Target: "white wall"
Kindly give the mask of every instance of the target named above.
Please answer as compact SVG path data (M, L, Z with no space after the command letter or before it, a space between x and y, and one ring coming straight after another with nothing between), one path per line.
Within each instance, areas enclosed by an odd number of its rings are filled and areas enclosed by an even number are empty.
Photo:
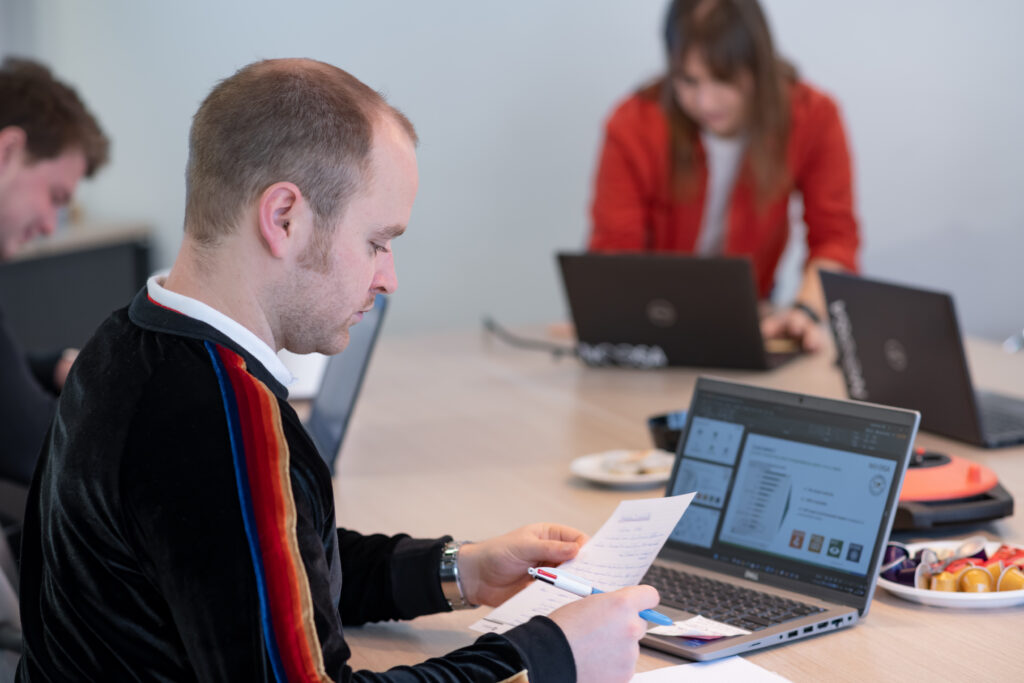
M660 69L662 0L527 0L500 4L450 0L270 3L266 0L233 3L40 0L26 13L23 0L5 0L20 9L1 16L20 25L0 33L0 50L19 42L77 85L114 139L113 164L81 191L80 199L91 218L149 221L159 232L158 266L170 263L180 239L186 138L191 115L215 81L258 57L307 56L338 64L380 90L409 115L419 129L421 187L410 230L395 246L401 285L388 324L390 332L473 326L488 311L507 323L549 322L566 316L552 253L583 246L590 186L604 118L615 101ZM1024 322L1018 283L1018 254L1024 252L1024 203L1019 199L1024 171L1024 139L1016 123L1024 119L1020 69L1024 62L1016 32L1024 23L1024 3L1002 0L966 3L949 0L864 1L765 0L780 48L808 78L839 98L852 139L867 273L955 292L963 325L972 333L1002 338ZM779 284L783 293L793 290L793 272ZM800 257L798 248L790 258L792 272Z
M1016 0L982 0L970 3L947 0L870 0L855 3L807 0L778 0L767 3L778 42L808 78L824 87L840 99L852 139L859 209L864 235L863 267L866 274L955 293L960 323L968 332L1001 340L1024 324L1024 300L1020 265L1024 250L1024 113L1024 45L1019 36L1024 23L1024 4Z

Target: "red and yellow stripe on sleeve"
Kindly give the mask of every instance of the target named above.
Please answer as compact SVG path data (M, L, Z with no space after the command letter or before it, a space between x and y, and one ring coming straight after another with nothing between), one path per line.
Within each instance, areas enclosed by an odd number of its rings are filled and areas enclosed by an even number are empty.
M248 373L243 358L233 351L207 341L207 349L214 363L228 419L238 492L259 594L264 639L277 681L329 681L325 671L321 645L315 629L313 604L308 579L299 549L296 530L297 518L289 468L289 448L285 438L277 399L268 387Z

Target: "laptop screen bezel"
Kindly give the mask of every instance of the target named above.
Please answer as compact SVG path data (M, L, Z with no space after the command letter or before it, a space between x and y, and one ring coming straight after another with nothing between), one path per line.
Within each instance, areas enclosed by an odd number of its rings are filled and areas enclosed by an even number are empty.
M783 406L887 423L908 429L907 447L904 454L898 459L880 523L882 540L873 549L865 577L866 589L862 596L805 581L797 581L762 571L756 573L756 580L747 568L727 561L716 560L692 549L692 545L669 539L664 546L660 558L691 565L741 579L754 580L760 584L798 593L834 603L856 608L862 616L867 613L876 585L885 544L890 534L898 503L899 494L910 458L920 419L918 412L852 401L840 400L738 384L702 376L698 378L690 405L695 406L702 392L777 404ZM673 495L672 487L678 477L683 455L694 418L693 410L688 409L666 495Z
M829 322L834 335L848 394L851 398L878 402L921 411L922 429L977 445L984 445L984 431L953 299L950 294L852 274L823 271L819 274L829 313ZM901 368L864 353L864 349L882 349L896 342L903 348L903 354L917 360L910 367ZM899 328L882 326L879 310L887 310L900 320ZM942 372L934 372L933 367L942 367Z
M566 300L578 339L579 357L587 364L638 367L683 366L764 369L778 365L782 354L768 354L760 328L757 293L750 259L737 256L704 257L672 253L630 253L560 252L556 254ZM671 312L670 319L656 322L651 309L654 304ZM693 291L714 291L715 298L693 296Z

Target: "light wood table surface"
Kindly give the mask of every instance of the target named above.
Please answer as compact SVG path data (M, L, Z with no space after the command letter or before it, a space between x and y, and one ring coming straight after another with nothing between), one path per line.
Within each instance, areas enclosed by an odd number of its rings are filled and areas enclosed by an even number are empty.
M646 419L653 415L687 408L696 377L701 373L772 388L844 398L845 389L831 349L768 372L676 369L649 371L586 368L570 357L556 360L546 353L512 348L483 332L380 339L336 467L335 492L339 525L365 532L406 533L427 538L450 534L458 539L483 539L535 521L561 522L593 534L620 500L664 495L661 488L634 491L600 488L572 477L569 462L578 455L620 448L650 448ZM746 655L753 662L795 681L948 680L1020 680L1024 675L1024 608L951 610L910 603L878 589L866 619L852 628ZM466 628L490 608L423 617L407 623L376 624L346 630L357 668L383 669L439 655L472 642L479 635ZM971 341L969 355L975 385L1024 396L1024 354L1007 355L994 343ZM1011 494L1024 497L1024 447L995 450L978 449L924 432L917 437L919 446L964 456L992 468ZM1024 522L1020 513L1000 521L941 533L899 535L904 541L966 536L979 531L994 540L1024 542ZM638 672L684 662L642 647Z

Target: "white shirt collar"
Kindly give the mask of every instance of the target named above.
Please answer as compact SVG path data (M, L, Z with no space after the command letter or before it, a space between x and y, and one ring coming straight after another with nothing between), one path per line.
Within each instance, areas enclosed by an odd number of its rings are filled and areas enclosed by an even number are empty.
M169 290L161 286L166 278L162 275L154 275L147 280L147 292L150 298L159 304L196 320L206 323L232 340L260 362L276 380L286 387L296 380L291 373L271 347L245 327L217 310L197 300Z

